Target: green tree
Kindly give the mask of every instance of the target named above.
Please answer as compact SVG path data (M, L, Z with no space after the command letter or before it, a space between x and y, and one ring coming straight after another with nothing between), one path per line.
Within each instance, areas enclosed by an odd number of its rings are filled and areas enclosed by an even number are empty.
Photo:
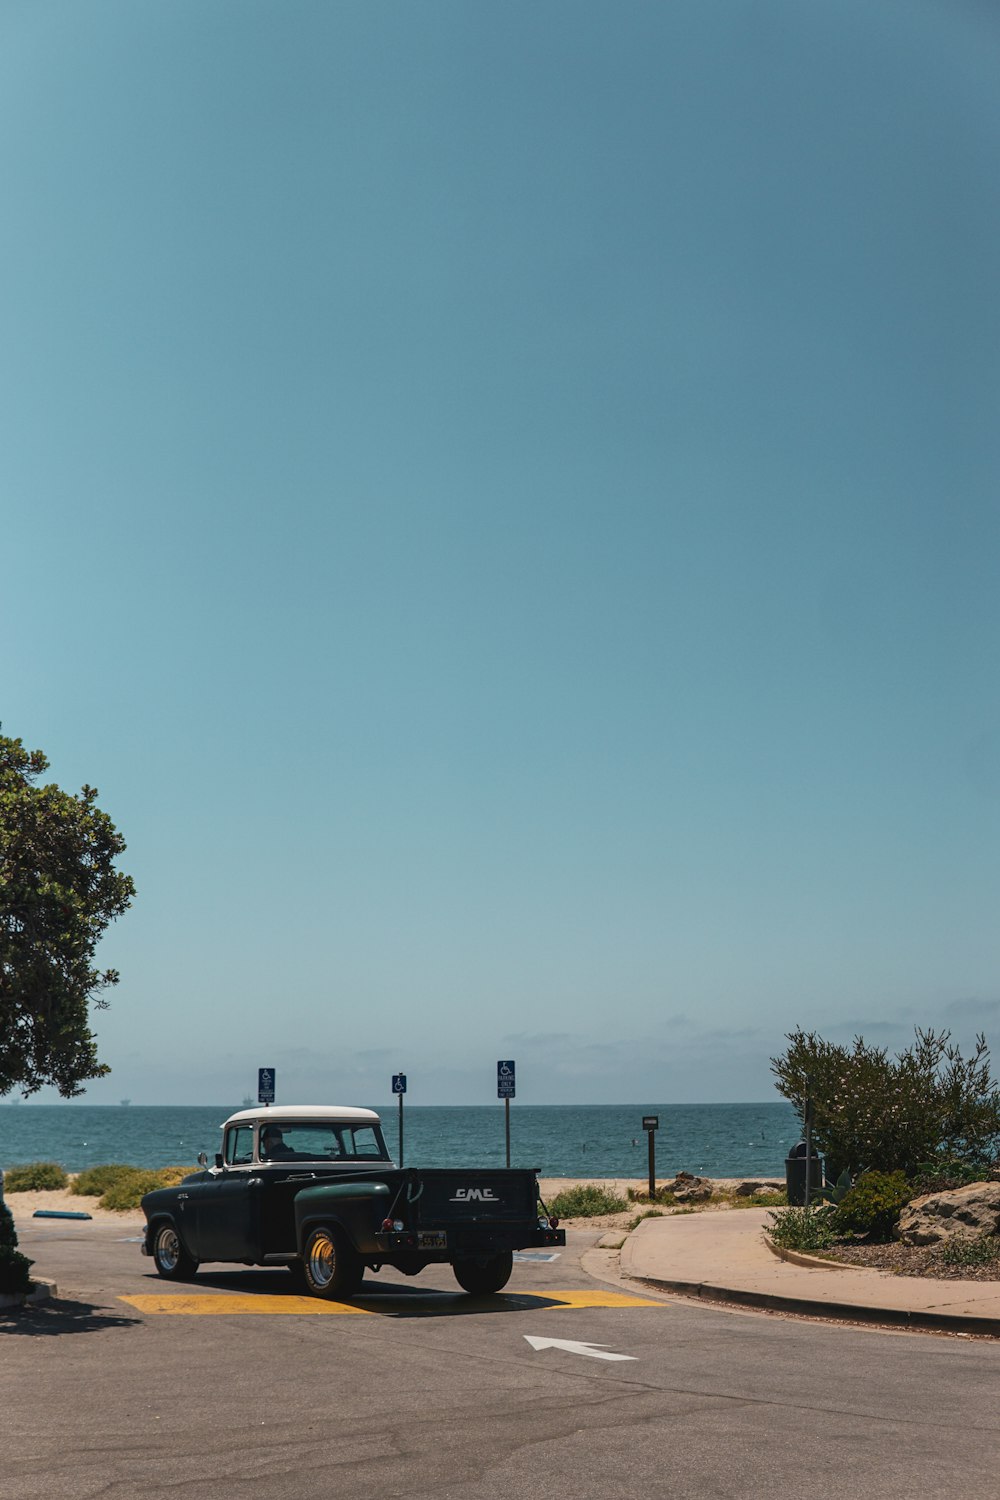
M85 785L79 794L69 795L54 785L35 785L49 764L41 750L26 751L21 741L0 736L0 1095L18 1087L26 1094L52 1083L66 1098L81 1093L84 1082L110 1072L97 1058L96 1040L89 1028L89 1006L106 1007L102 992L119 981L116 970L99 971L93 964L96 947L109 922L127 910L134 894L133 881L114 867L126 844L106 814L96 806L97 790Z
M860 1035L849 1049L799 1029L787 1035L788 1049L770 1062L778 1090L804 1116L807 1098L812 1102L812 1139L835 1173L847 1168L855 1177L861 1170L901 1171L912 1177L923 1164L948 1161L981 1169L993 1164L1000 1141L1000 1094L990 1075L990 1053L984 1035L978 1035L972 1055L965 1059L946 1031L916 1029L916 1042L891 1059L885 1049L869 1046Z
M0 1196L0 1293L27 1293L31 1286L29 1271L33 1262L17 1250L18 1241L12 1214Z

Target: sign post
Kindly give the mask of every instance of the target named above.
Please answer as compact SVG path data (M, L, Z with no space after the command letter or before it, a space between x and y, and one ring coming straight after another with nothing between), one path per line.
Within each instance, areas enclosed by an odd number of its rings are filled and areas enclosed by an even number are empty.
M500 1060L497 1065L497 1090L498 1098L503 1099L505 1106L505 1122L506 1166L510 1168L510 1101L515 1095L515 1062L511 1060Z
M807 1093L804 1111L805 1168L803 1203L807 1211L810 1206L811 1186L810 1175L812 1148L812 1120L813 1114L811 1096ZM807 1080L807 1088L809 1088L811 1080Z
M643 1128L647 1132L648 1142L648 1151L649 1197L651 1202L655 1200L656 1193L655 1174L655 1158L654 1137L659 1125L659 1117L655 1115L643 1116L642 1124Z
M276 1076L274 1068L258 1068L258 1103L269 1106L275 1102Z
M400 1072L392 1076L392 1092L398 1096L398 1104L399 1108L398 1119L399 1154L399 1167L403 1167L404 1135L404 1097L407 1087L406 1075Z

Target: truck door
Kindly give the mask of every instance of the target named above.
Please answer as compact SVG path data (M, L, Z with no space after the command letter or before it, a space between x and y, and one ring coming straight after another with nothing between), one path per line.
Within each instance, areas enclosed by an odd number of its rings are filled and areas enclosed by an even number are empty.
M200 1261L253 1261L259 1257L257 1225L260 1184L252 1166L252 1127L241 1126L227 1131L224 1146L224 1167L220 1173L200 1183L191 1184L185 1213L186 1225L185 1237L192 1254Z

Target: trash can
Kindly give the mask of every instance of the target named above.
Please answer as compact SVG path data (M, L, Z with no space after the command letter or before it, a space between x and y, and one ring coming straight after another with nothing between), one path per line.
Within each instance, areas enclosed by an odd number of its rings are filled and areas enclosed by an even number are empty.
M791 1150L786 1158L786 1184L788 1203L792 1206L805 1206L806 1158L807 1147L805 1141L799 1141ZM814 1151L809 1159L810 1202L814 1201L818 1191L823 1185L823 1161Z

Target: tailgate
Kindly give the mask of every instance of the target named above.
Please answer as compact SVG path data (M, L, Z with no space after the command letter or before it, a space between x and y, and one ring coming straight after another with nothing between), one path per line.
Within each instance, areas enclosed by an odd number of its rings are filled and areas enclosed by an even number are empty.
M537 1220L538 1211L535 1173L521 1169L505 1169L456 1171L443 1169L427 1169L419 1172L422 1190L414 1205L421 1224L442 1223L524 1222Z

